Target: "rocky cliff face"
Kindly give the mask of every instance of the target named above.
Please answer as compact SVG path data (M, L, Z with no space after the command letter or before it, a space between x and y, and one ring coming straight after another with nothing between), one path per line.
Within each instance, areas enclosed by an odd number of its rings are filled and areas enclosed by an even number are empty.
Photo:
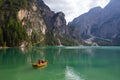
M111 2L103 9L99 8L99 7L91 9L89 12L82 15L74 19L69 25L70 26L74 26L72 27L76 26L78 29L78 31L80 38L87 40L89 39L90 40L93 42L97 42L100 45L120 45L120 40L119 42L120 38L120 8L119 10L120 4L120 0L111 0Z
M78 45L78 44L75 40L71 38L68 30L69 30L66 24L65 16L63 12L60 12L56 13L50 10L50 9L47 5L46 6L42 0L37 0L37 3L41 11L41 13L47 28L46 31L46 36L45 34L46 38L45 41L47 46L48 45Z
M45 45L45 41L44 43L45 39L45 36L47 28L43 18L42 15L42 14L37 4L38 3L33 2L35 3L30 3L31 8L27 9L23 9L21 8L18 12L18 18L22 23L22 25L26 27L26 31L30 39L30 42L34 43L33 44L33 45L39 43L41 44L39 45Z
M9 47L17 46L26 47L24 46L35 45L43 46L50 45L77 45L75 41L75 44L74 41L69 38L71 37L67 36L68 34L68 27L66 26L66 22L64 13L62 12L54 13L56 12L52 11L51 10L43 1L43 0L7 0L4 0L0 1L0 46L11 46ZM14 33L13 31L14 29Z
M38 5L42 13L43 18L47 26L47 31L50 32L48 31L53 31L53 29L56 33L60 34L58 33L65 33L66 23L65 16L63 12L60 12L56 13L50 10L50 8L46 5L45 4L42 0L37 0Z
M60 12L59 12L53 16L51 20L52 25L53 27L52 28L55 33L59 35L67 34L66 33L66 22L64 13Z
M23 9L21 8L18 13L18 18L22 23L22 25L26 27L26 30L28 35L30 39L31 42L32 40L32 44L34 45L38 44L36 45L66 45L66 43L63 43L67 40L65 36L66 36L68 28L67 29L65 17L64 13L60 12L56 13L50 10L50 8L41 0L37 0L33 3L29 3L31 4L31 8L27 9Z

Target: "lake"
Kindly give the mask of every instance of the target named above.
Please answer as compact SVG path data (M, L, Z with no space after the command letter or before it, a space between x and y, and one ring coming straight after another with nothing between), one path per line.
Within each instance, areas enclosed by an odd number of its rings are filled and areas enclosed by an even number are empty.
M16 48L0 49L0 79L3 80L120 80L120 47L106 47L108 46L102 47L83 47L85 46L77 47L52 47L48 46L50 47L39 47L21 48ZM41 68L34 68L32 67L32 63L34 63L38 61L38 59L46 59L48 62L49 63L45 66Z

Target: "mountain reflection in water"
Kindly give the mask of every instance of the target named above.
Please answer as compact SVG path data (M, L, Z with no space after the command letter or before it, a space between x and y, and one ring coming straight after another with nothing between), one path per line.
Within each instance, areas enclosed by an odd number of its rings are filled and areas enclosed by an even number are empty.
M23 80L32 80L36 79L45 80L86 80L119 80L120 78L119 73L120 75L120 47L53 47L47 46L49 47L34 47L26 48L20 49L22 48L16 48L0 49L0 78L3 80L9 80L7 79L14 80ZM34 69L31 64L38 61L38 59L44 59L48 61L47 67L43 68Z

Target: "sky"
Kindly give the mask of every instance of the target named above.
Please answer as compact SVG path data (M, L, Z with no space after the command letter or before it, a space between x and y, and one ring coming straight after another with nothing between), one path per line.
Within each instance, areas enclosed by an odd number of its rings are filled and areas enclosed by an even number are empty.
M52 11L58 12L62 11L65 15L66 21L69 22L73 20L75 18L81 15L82 14L86 13L87 12L92 8L94 7L101 6L103 8L108 4L110 0L43 0L50 8Z

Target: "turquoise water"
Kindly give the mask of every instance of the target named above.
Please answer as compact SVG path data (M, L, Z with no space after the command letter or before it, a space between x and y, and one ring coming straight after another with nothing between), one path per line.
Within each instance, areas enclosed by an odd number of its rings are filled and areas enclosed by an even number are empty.
M0 80L120 80L120 47L33 47L29 48L16 48L0 49ZM46 59L48 62L47 66L45 66L41 68L33 68L31 65L32 63L37 62L38 59Z

